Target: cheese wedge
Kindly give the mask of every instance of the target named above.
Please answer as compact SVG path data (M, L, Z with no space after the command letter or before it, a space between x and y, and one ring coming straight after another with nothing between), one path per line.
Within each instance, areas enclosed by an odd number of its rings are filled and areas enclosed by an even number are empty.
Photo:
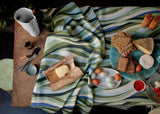
M151 55L153 51L154 47L154 42L152 37L148 37L150 38L146 38L135 40L133 41L134 45L138 48L137 49L148 55Z

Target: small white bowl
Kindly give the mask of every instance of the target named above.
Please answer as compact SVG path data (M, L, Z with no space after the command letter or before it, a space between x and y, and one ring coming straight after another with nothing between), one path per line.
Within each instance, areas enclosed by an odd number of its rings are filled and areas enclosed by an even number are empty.
M36 75L37 71L37 67L34 65L29 65L26 70L26 74L30 76L32 76Z
M140 80L136 80L133 84L134 89L138 92L143 92L144 91L146 86L144 82L145 81Z

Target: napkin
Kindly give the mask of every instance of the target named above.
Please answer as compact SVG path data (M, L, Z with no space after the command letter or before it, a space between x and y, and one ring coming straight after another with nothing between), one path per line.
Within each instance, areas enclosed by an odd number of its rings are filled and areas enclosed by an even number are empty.
M33 92L31 103L31 107L38 107L50 113L56 113L57 111L61 111L64 113L71 113L76 105L82 113L89 113L93 105L100 105L107 106L109 105L114 106L120 104L126 105L126 103L135 105L144 101L144 104L151 101L142 93L138 99L132 98L133 95L136 95L136 93L132 87L126 91L120 89L118 95L113 93L108 96L108 94L104 94L106 90L98 87L92 89L91 78L91 74L93 73L94 69L100 66L105 67L111 67L109 55L110 47L110 42L111 36L120 30L127 32L134 31L138 32L142 32L140 25L143 18L147 13L152 13L157 16L160 12L160 8L126 7L108 7L104 8L98 7L93 7L87 6L79 8L75 3L72 2L61 8L57 8L55 13L51 16L52 20L50 24L52 26L50 30L55 32L47 36L47 37L43 54L43 58L41 62L40 69L35 86ZM73 55L75 63L84 73L84 75L80 79L69 85L59 90L53 92L51 91L47 77L42 74L42 71L47 69L69 55ZM153 31L143 30L144 34L149 36L150 35L158 36L158 27ZM124 83L123 80L121 86L128 86L124 85L131 82ZM142 100L136 100L140 99Z

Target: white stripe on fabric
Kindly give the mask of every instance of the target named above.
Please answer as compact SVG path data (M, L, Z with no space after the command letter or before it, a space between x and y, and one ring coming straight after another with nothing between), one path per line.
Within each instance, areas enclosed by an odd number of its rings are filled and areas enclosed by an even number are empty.
M80 88L76 88L72 93L72 96L77 95L81 89L83 87L78 87Z
M106 15L102 15L98 16L99 20L104 21L114 19L119 17L132 10L136 8L137 7L126 7L114 13Z
M158 104L152 101L147 101L149 102L142 102L134 105L143 105L143 106L147 104L148 105L156 105Z
M95 95L104 96L113 96L121 94L126 92L132 89L133 87L134 80L132 81L131 81L127 84L121 87L115 88L117 89L108 90L104 90L99 92L95 92Z
M65 103L64 107L71 107L75 106L75 102L70 102L66 104ZM67 102L68 102L68 101L67 100ZM65 110L66 110L66 109L65 108Z
M95 31L100 25L101 24L98 24L93 28L90 30Z
M32 103L45 103L50 105L55 106L59 108L62 108L64 106L62 105L57 104L59 103L55 103L49 100L41 100L37 99L39 100L33 100L32 98Z
M63 93L76 87L76 85L73 85L72 87L64 89L60 89L56 91L53 92L51 89L39 89L40 86L42 86L42 84L39 86L40 85L36 86L37 88L38 89L34 90L34 93L38 93L47 94L52 94L53 95L59 93Z
M69 16L65 16L67 15L61 17L59 16L60 17L56 19L55 22L56 23L59 21L64 21L62 20L68 19L68 21L71 17ZM79 16L77 17L79 18L76 18L72 17L72 18L73 20L77 20L85 17L81 16L83 15ZM64 26L66 24L66 20L65 23L63 23Z
M72 34L75 35L79 33L84 30L84 28L78 25L77 25L75 29L73 31L72 29Z
M110 28L117 26L120 26L125 24L129 22L122 22L124 23L120 23L112 24L104 27L103 26L104 30Z
M113 99L115 97L109 98L107 99L106 97L106 101L102 100L96 100L95 98L94 102L101 103L113 102L117 101L128 98L129 97L135 94L137 92L135 91L134 91L129 94L121 98Z
M152 11L155 11L153 10L147 9L149 10L144 10L138 11L134 13L124 17L124 18L118 20L116 20L120 22L121 21L130 19L142 14L145 13Z
M64 16L60 16L56 19L54 23L57 23L57 21L64 20L64 19L67 19L66 22L68 22L71 18L70 16L66 16L65 14ZM67 18L68 18L68 19Z
M96 63L102 61L102 58L97 58L99 59L93 60L89 63L93 63L91 64Z
M85 7L80 7L80 9L82 12L83 13L87 11L85 10L87 10L89 6L83 6Z
M118 105L122 105L127 102L122 102L118 103L115 102L107 104L108 106L112 106L113 104L113 106Z
M84 42L78 43L80 42L73 42L66 39L61 38L57 38L54 40L59 41L71 44L78 45L88 45L86 46L90 45L90 43Z
M42 87L51 83L47 80L48 81L44 82L41 84L38 83L38 86L36 83L35 87L38 88ZM35 92L36 92L36 90L32 90Z
M81 97L87 97L93 99L93 95L91 94L82 94L82 93L78 95Z
M110 59L103 59L102 61L102 65L104 63L110 63Z
M36 85L37 89L32 91L35 93L36 93L40 94L38 93L43 94L51 94L54 93L50 90L52 89L45 89L47 88L43 89L41 88L39 89Z
M71 55L76 58L74 58L74 59L79 62L84 63L88 62L88 58L86 58L82 56L76 54L69 51L63 50L57 52L53 52L50 54L54 55L54 54L67 57L67 56ZM79 51L77 48L76 51ZM66 49L66 48L65 47L65 49ZM80 50L80 52L81 52L81 51Z
M41 62L41 64L43 64L48 63L47 65L51 66L49 65L53 65L52 61L53 62L56 63L60 61L58 59L50 58L43 58ZM51 62L50 64L48 62Z
M148 27L146 28L141 28L136 31L139 33L146 33L144 32L148 31Z
M137 24L137 25L132 26L122 30L124 32L126 32L132 29L138 28L141 27L141 24ZM112 37L115 33L116 35L116 32L111 34L106 34L105 37Z
M141 27L141 24L136 24L138 25L134 25L127 28L122 31L126 32L129 31L129 30Z
M66 12L66 14L74 14L80 12L80 9L76 7L77 8L72 9L70 12Z
M100 46L101 44L98 38L97 38L91 43L93 44L95 48Z

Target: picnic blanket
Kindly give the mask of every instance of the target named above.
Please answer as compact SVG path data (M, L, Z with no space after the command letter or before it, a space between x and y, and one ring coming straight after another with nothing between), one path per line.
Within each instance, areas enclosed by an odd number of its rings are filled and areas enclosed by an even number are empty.
M94 76L94 69L100 66L107 67L111 67L109 55L110 46L110 42L111 36L121 30L128 33L133 32L138 32L142 33L147 36L152 36L155 40L159 38L160 34L160 26L159 26L151 32L147 29L142 29L140 25L144 17L147 13L151 13L155 16L160 14L160 9L155 7L105 7L107 8L86 6L81 8L72 2L61 8L57 8L53 14L52 19L48 28L50 30L55 32L53 33L47 36L47 37L43 54L43 58L40 65L40 69L34 89L31 102L31 106L41 108L46 111L50 113L55 113L59 111L66 113L71 113L75 105L83 113L89 113L93 105L97 105L110 106L122 108L127 108L136 105L155 104L147 97L145 92L138 93L134 90L133 85L134 80L130 81L123 79L120 86L118 88L109 90L97 87L93 87L91 83L92 76ZM82 78L67 86L61 89L54 92L51 91L47 77L42 74L42 71L47 69L61 60L71 54L77 57L74 58L76 66L80 67L84 73Z

